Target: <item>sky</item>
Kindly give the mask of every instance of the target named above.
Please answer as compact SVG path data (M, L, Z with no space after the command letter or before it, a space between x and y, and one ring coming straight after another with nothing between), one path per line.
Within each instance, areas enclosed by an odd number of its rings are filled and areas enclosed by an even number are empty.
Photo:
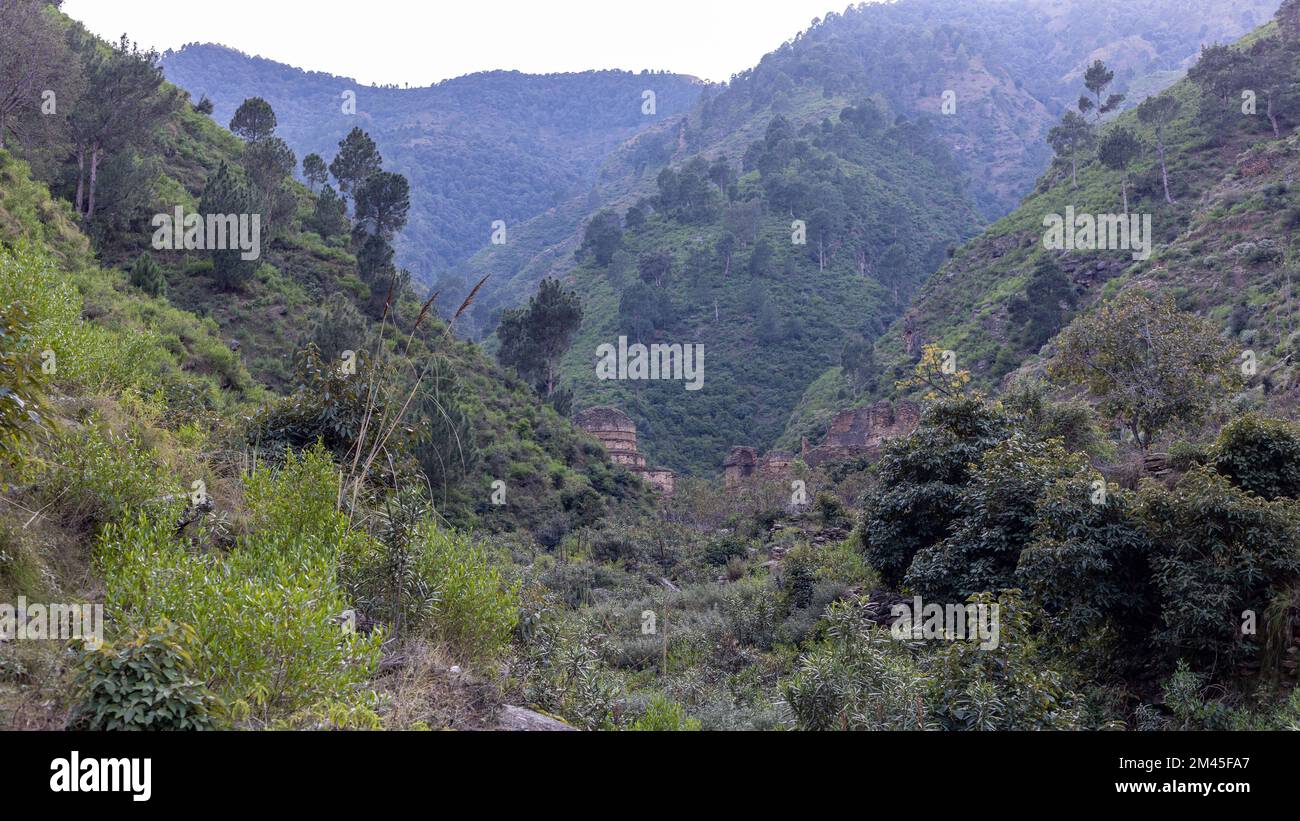
M501 69L540 73L609 69L663 69L720 82L745 69L830 10L842 12L850 0L456 0L188 0L65 0L62 10L105 39L116 40L124 32L141 45L163 51L194 42L214 42L301 68L353 78L363 83L421 86L478 71Z

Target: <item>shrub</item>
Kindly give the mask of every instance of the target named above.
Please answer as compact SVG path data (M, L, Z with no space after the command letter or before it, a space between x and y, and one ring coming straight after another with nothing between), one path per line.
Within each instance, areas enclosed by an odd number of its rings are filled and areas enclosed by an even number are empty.
M706 563L715 566L725 565L733 558L746 556L746 541L737 534L731 533L712 540L705 547L704 556Z
M1274 596L1300 573L1300 512L1287 500L1268 501L1237 488L1211 468L1197 467L1183 477L1171 492L1149 482L1141 491L1140 516L1153 542L1152 573L1159 591L1164 623L1160 638L1170 650L1190 659L1194 669L1227 672L1235 665L1257 656L1259 647L1240 632L1243 611L1252 610L1261 617Z
M733 637L743 645L753 646L765 650L771 649L778 617L775 595L765 579L747 579L729 586L722 605L724 624Z
M831 493L823 491L817 494L813 504L813 508L817 515L821 524L826 527L845 528L849 527L852 523L845 505Z
M1137 495L1114 486L1099 488L1092 477L1082 475L1054 482L1038 499L1035 539L1021 554L1015 580L1027 590L1032 602L1042 608L1049 622L1046 631L1071 653L1096 640L1106 640L1131 671L1151 659L1150 640L1161 616L1149 566L1150 541L1137 515Z
M194 655L196 674L231 706L247 705L261 722L269 722L321 702L348 700L377 668L383 632L362 636L343 631L341 615L350 607L337 582L340 554L358 552L363 536L350 530L344 517L333 508L338 479L332 462L318 449L299 458L291 455L282 469L259 468L246 478L251 524L228 553L191 553L175 534L175 510L151 515L144 513L105 529L97 550L107 586L106 607L111 621L135 630L165 620L194 625L198 638Z
M952 730L1056 730L1079 729L1082 721L1081 698L1069 689L1064 675L1046 664L1029 629L1033 613L1015 591L1003 591L996 595L989 593L971 597L967 602L998 607L998 646L985 650L977 640L942 642L930 670L927 700L930 713L941 728Z
M486 663L493 661L506 648L518 618L518 586L505 581L478 544L465 535L441 528L431 522L424 527L420 554L416 560L420 570L437 594L432 616L432 627L437 636L450 644L468 661Z
M699 731L701 726L699 720L690 718L683 707L661 695L655 695L646 706L645 713L626 728L632 731L654 731L658 732L675 731Z
M899 643L893 641L888 632L862 617L860 610L848 602L833 604L827 616L829 639L820 647L800 657L791 676L781 683L782 694L790 713L790 725L800 730L910 730L931 728L933 724L918 705L922 704L926 690L926 678Z
M150 295L156 297L165 295L167 284L166 279L162 271L150 254L146 252L137 259L130 272L130 283Z
M986 451L970 479L956 496L956 520L951 537L918 551L904 580L908 588L928 599L957 602L973 594L1009 587L1022 551L1031 541L1037 519L1036 500L1054 480L1081 474L1087 461L1079 454L1067 454L1057 441L1037 442L1016 436Z
M0 460L13 458L20 446L42 427L42 393L35 354L25 339L29 332L29 321L26 311L19 305L2 305L0 309Z
M72 728L97 731L138 730L206 730L214 727L217 701L195 678L195 663L187 647L193 645L197 635L188 627L165 622L161 626L139 632L132 638L114 645L102 644L98 648L85 650L79 659L75 685L83 696L70 721Z
M153 453L134 432L115 432L97 417L93 417L82 427L62 430L52 438L49 457L37 478L42 499L67 521L79 524L88 523L98 525L118 520L129 510L138 508L152 498L176 489Z
M928 408L916 430L907 437L896 439L887 444L877 468L880 485L865 498L861 541L867 559L889 585L901 582L917 552L945 538L957 515L957 499L969 476L969 466L978 462L984 452L1009 434L1009 422L1003 413L978 398L962 398L938 402Z
M1263 418L1250 413L1232 421L1222 429L1213 449L1212 462L1214 468L1236 486L1270 500L1282 497L1300 499L1300 427L1288 421Z

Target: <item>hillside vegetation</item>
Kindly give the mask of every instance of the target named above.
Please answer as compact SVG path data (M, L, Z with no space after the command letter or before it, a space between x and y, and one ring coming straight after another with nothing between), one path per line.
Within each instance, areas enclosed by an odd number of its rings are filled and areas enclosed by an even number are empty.
M399 172L360 126L301 165L268 100L250 95L218 126L209 105L164 82L156 53L94 39L49 1L0 2L0 32L60 101L53 110L1 69L0 166L0 602L103 605L104 642L34 636L0 643L0 727L30 729L161 730L573 728L587 730L1300 730L1300 425L1296 420L1293 176L1299 120L1300 0L1230 47L1208 47L1185 79L1124 111L1114 53L1059 83L1081 97L1048 133L1055 159L1019 209L982 230L984 204L937 125L856 84L859 70L906 80L942 27L919 0L824 21L684 117L656 124L609 155L602 195L551 215L551 262L512 276L483 315L488 271L425 296L393 251L417 214L418 181ZM916 399L917 425L858 458L720 482L714 471L729 444L793 447L837 410L883 397ZM631 412L643 454L681 470L672 494L659 496L568 421L574 409L607 401ZM1080 213L1151 213L1153 253L1044 248L1048 218L1070 205ZM703 382L596 379L599 347L616 340L705 345ZM1000 53L1075 53L1095 4L1024 4L1056 33ZM1158 0L1132 4L1136 28L1164 13L1170 38L1133 43L1144 67L1172 71L1190 25ZM835 39L842 26L891 19L914 21L890 34L914 49L883 62ZM259 218L260 243L212 242L184 214ZM181 248L162 229L181 208ZM796 67L822 53L815 77Z

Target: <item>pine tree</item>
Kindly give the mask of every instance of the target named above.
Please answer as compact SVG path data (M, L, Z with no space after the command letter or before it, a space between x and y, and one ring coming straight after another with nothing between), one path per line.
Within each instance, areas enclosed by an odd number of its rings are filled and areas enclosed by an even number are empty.
M252 97L244 100L236 111L229 125L231 132L250 143L256 142L272 135L277 127L277 120L272 108L267 101L259 97Z
M374 142L367 133L355 126L344 139L339 142L339 152L328 167L338 182L340 191L345 197L353 192L363 181L382 167L382 158Z
M1180 107L1178 100L1168 93L1147 99L1138 108L1138 117L1141 122L1152 127L1155 134L1165 199L1170 204L1175 203L1170 194L1166 161L1166 150L1164 138L1164 129L1178 114Z
M208 180L201 198L200 213L207 214L251 215L255 212L257 199L255 194L242 178L237 169L233 169L224 162ZM213 276L220 288L235 291L251 278L256 265L255 261L242 259L241 252L237 247L226 250L209 250L213 264Z
M1107 167L1121 172L1123 213L1128 214L1127 184L1128 180L1128 170L1132 162L1141 152L1142 144L1133 131L1127 128L1115 128L1101 142L1098 155L1100 161Z

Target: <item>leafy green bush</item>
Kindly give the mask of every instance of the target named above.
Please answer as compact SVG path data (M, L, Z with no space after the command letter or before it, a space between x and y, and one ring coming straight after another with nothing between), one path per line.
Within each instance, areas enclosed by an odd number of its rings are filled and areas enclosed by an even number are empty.
M1030 543L1037 519L1036 500L1052 481L1083 473L1086 460L1080 454L1069 454L1054 440L1044 443L1017 435L985 451L967 484L956 494L956 516L951 537L918 551L904 579L908 588L926 598L941 601L962 601L969 595L1009 587L1022 550Z
M1214 446L1212 462L1215 469L1230 480L1236 486L1270 500L1282 497L1294 499L1300 498L1300 426L1284 420L1262 418L1251 413L1230 421L1222 430Z
M195 663L188 648L193 646L197 638L191 627L165 622L159 627L138 632L134 637L114 645L106 644L84 651L79 660L75 685L83 696L70 722L72 728L97 731L140 730L206 730L215 727L218 702L195 677Z
M518 618L518 585L507 583L479 545L466 535L442 528L430 522L423 529L416 565L437 594L431 618L432 629L439 638L451 644L462 657L471 662L488 663L496 659L508 644Z
M1069 688L1065 674L1048 665L1029 626L1034 613L1014 591L1004 591L996 595L989 593L971 597L967 602L998 607L999 642L995 649L984 649L978 641L947 641L939 644L930 672L927 700L929 710L942 728L953 730L1057 730L1080 729L1083 716L1081 698Z
M917 552L944 539L958 515L958 498L969 477L970 466L978 463L984 452L1009 434L1009 422L1001 411L977 398L960 398L936 403L927 409L917 429L907 437L896 439L887 444L877 468L879 486L865 498L861 541L866 558L888 584L895 585L902 581Z
M31 435L42 427L42 394L35 354L24 339L29 332L29 321L26 311L19 305L0 305L0 460L12 459L21 444L30 439Z
M926 691L926 677L899 643L893 641L888 632L862 617L860 609L847 602L833 604L828 613L828 638L823 645L800 657L791 676L782 682L781 688L785 703L789 709L793 728L801 730L911 730L933 728L933 722L919 706L923 704Z
M245 703L260 721L270 721L324 701L342 701L360 696L358 689L378 667L382 630L365 637L344 631L341 623L349 605L338 584L339 555L357 552L365 537L349 529L345 518L333 508L338 479L331 461L318 449L300 457L290 456L281 469L259 468L246 478L246 498L252 524L228 553L191 553L175 534L175 510L152 515L145 513L104 529L97 552L107 586L106 608L112 621L134 630L164 620L194 625L198 636L194 657L196 674L229 704Z
M1138 517L1137 495L1114 486L1098 486L1099 479L1083 475L1055 481L1038 499L1035 540L1021 553L1015 579L1047 617L1045 632L1073 654L1085 645L1103 641L1108 645L1107 669L1114 669L1110 662L1121 661L1120 670L1132 671L1151 660L1151 638L1160 621L1159 599L1150 574L1150 540Z
M644 714L629 725L627 729L633 731L653 731L657 732L680 731L700 731L700 721L689 717L683 707L661 695L656 694L647 704Z
M130 510L136 509L151 499L177 489L151 448L143 443L137 431L116 432L93 415L81 428L65 428L51 438L48 459L44 461L35 477L42 498L68 522L98 525L118 520Z
M1141 518L1153 542L1151 564L1154 581L1159 591L1164 623L1160 638L1170 650L1189 659L1195 669L1228 673L1239 662L1258 657L1259 645L1241 632L1243 613L1250 609L1261 619L1272 598L1300 573L1300 510L1286 500L1269 501L1234 487L1229 480L1208 467L1197 467L1183 477L1171 492L1149 483L1141 491Z

